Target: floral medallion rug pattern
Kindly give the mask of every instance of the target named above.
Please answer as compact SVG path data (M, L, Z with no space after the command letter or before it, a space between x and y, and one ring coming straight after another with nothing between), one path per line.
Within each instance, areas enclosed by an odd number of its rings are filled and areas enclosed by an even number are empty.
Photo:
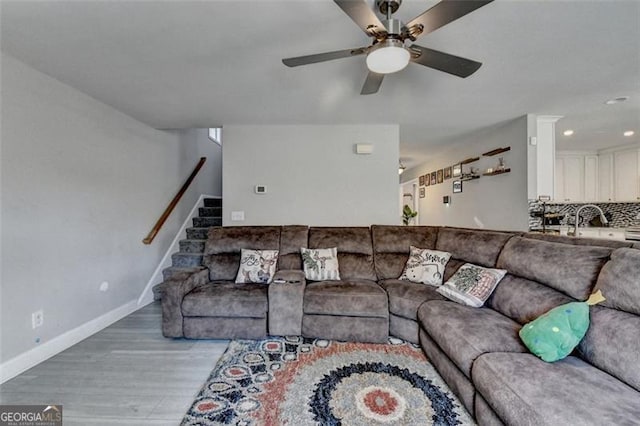
M183 426L207 425L269 426L283 425L298 426L317 425L473 425L473 421L428 361L420 348L397 339L390 339L388 344L350 343L294 337L277 337L258 341L242 340L232 341L182 421Z

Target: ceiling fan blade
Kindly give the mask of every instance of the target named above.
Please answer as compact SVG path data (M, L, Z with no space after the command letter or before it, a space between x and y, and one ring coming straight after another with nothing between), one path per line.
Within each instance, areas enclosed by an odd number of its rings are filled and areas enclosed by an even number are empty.
M423 47L414 44L410 46L410 51L419 52L419 57L412 54L411 61L415 63L464 78L468 77L480 68L482 63Z
M327 61L360 55L365 53L368 51L368 47L361 47L363 48L348 49L323 53L283 59L282 62L289 67L293 67Z
M494 0L443 0L407 23L406 26L410 31L417 26L422 26L421 30L417 34L427 34L445 25L462 17L471 12L493 1Z
M365 33L371 36L377 33L386 33L386 30L384 26L365 0L333 0Z
M370 71L368 74L361 91L361 95L373 94L377 93L381 85L384 78L384 74L380 74L376 73Z

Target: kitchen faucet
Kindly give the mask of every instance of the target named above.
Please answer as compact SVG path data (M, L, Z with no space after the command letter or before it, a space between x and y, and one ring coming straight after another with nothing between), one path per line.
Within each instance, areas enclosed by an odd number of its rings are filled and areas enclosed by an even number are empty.
M586 204L581 206L576 210L575 217L575 222L574 235L575 237L579 236L578 232L578 228L580 217L580 212L584 209L590 207L596 209L599 213L601 222L604 226L608 226L608 219L606 218L602 209L596 205L590 204Z

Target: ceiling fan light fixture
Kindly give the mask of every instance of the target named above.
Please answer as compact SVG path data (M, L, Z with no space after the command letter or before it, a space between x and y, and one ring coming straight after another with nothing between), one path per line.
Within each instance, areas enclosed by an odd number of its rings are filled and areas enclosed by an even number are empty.
M402 41L394 39L386 39L373 47L367 56L366 61L368 69L372 72L380 74L387 74L397 72L405 68L408 64L411 57L410 53L404 46Z

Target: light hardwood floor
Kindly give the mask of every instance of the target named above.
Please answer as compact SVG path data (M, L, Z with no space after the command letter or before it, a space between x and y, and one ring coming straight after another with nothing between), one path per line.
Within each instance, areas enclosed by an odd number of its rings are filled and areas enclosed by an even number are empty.
M228 345L227 340L192 340L164 338L161 333L161 313L160 304L156 302L141 309L94 335L7 382L0 387L0 404L63 404L63 425L178 425L189 406Z

